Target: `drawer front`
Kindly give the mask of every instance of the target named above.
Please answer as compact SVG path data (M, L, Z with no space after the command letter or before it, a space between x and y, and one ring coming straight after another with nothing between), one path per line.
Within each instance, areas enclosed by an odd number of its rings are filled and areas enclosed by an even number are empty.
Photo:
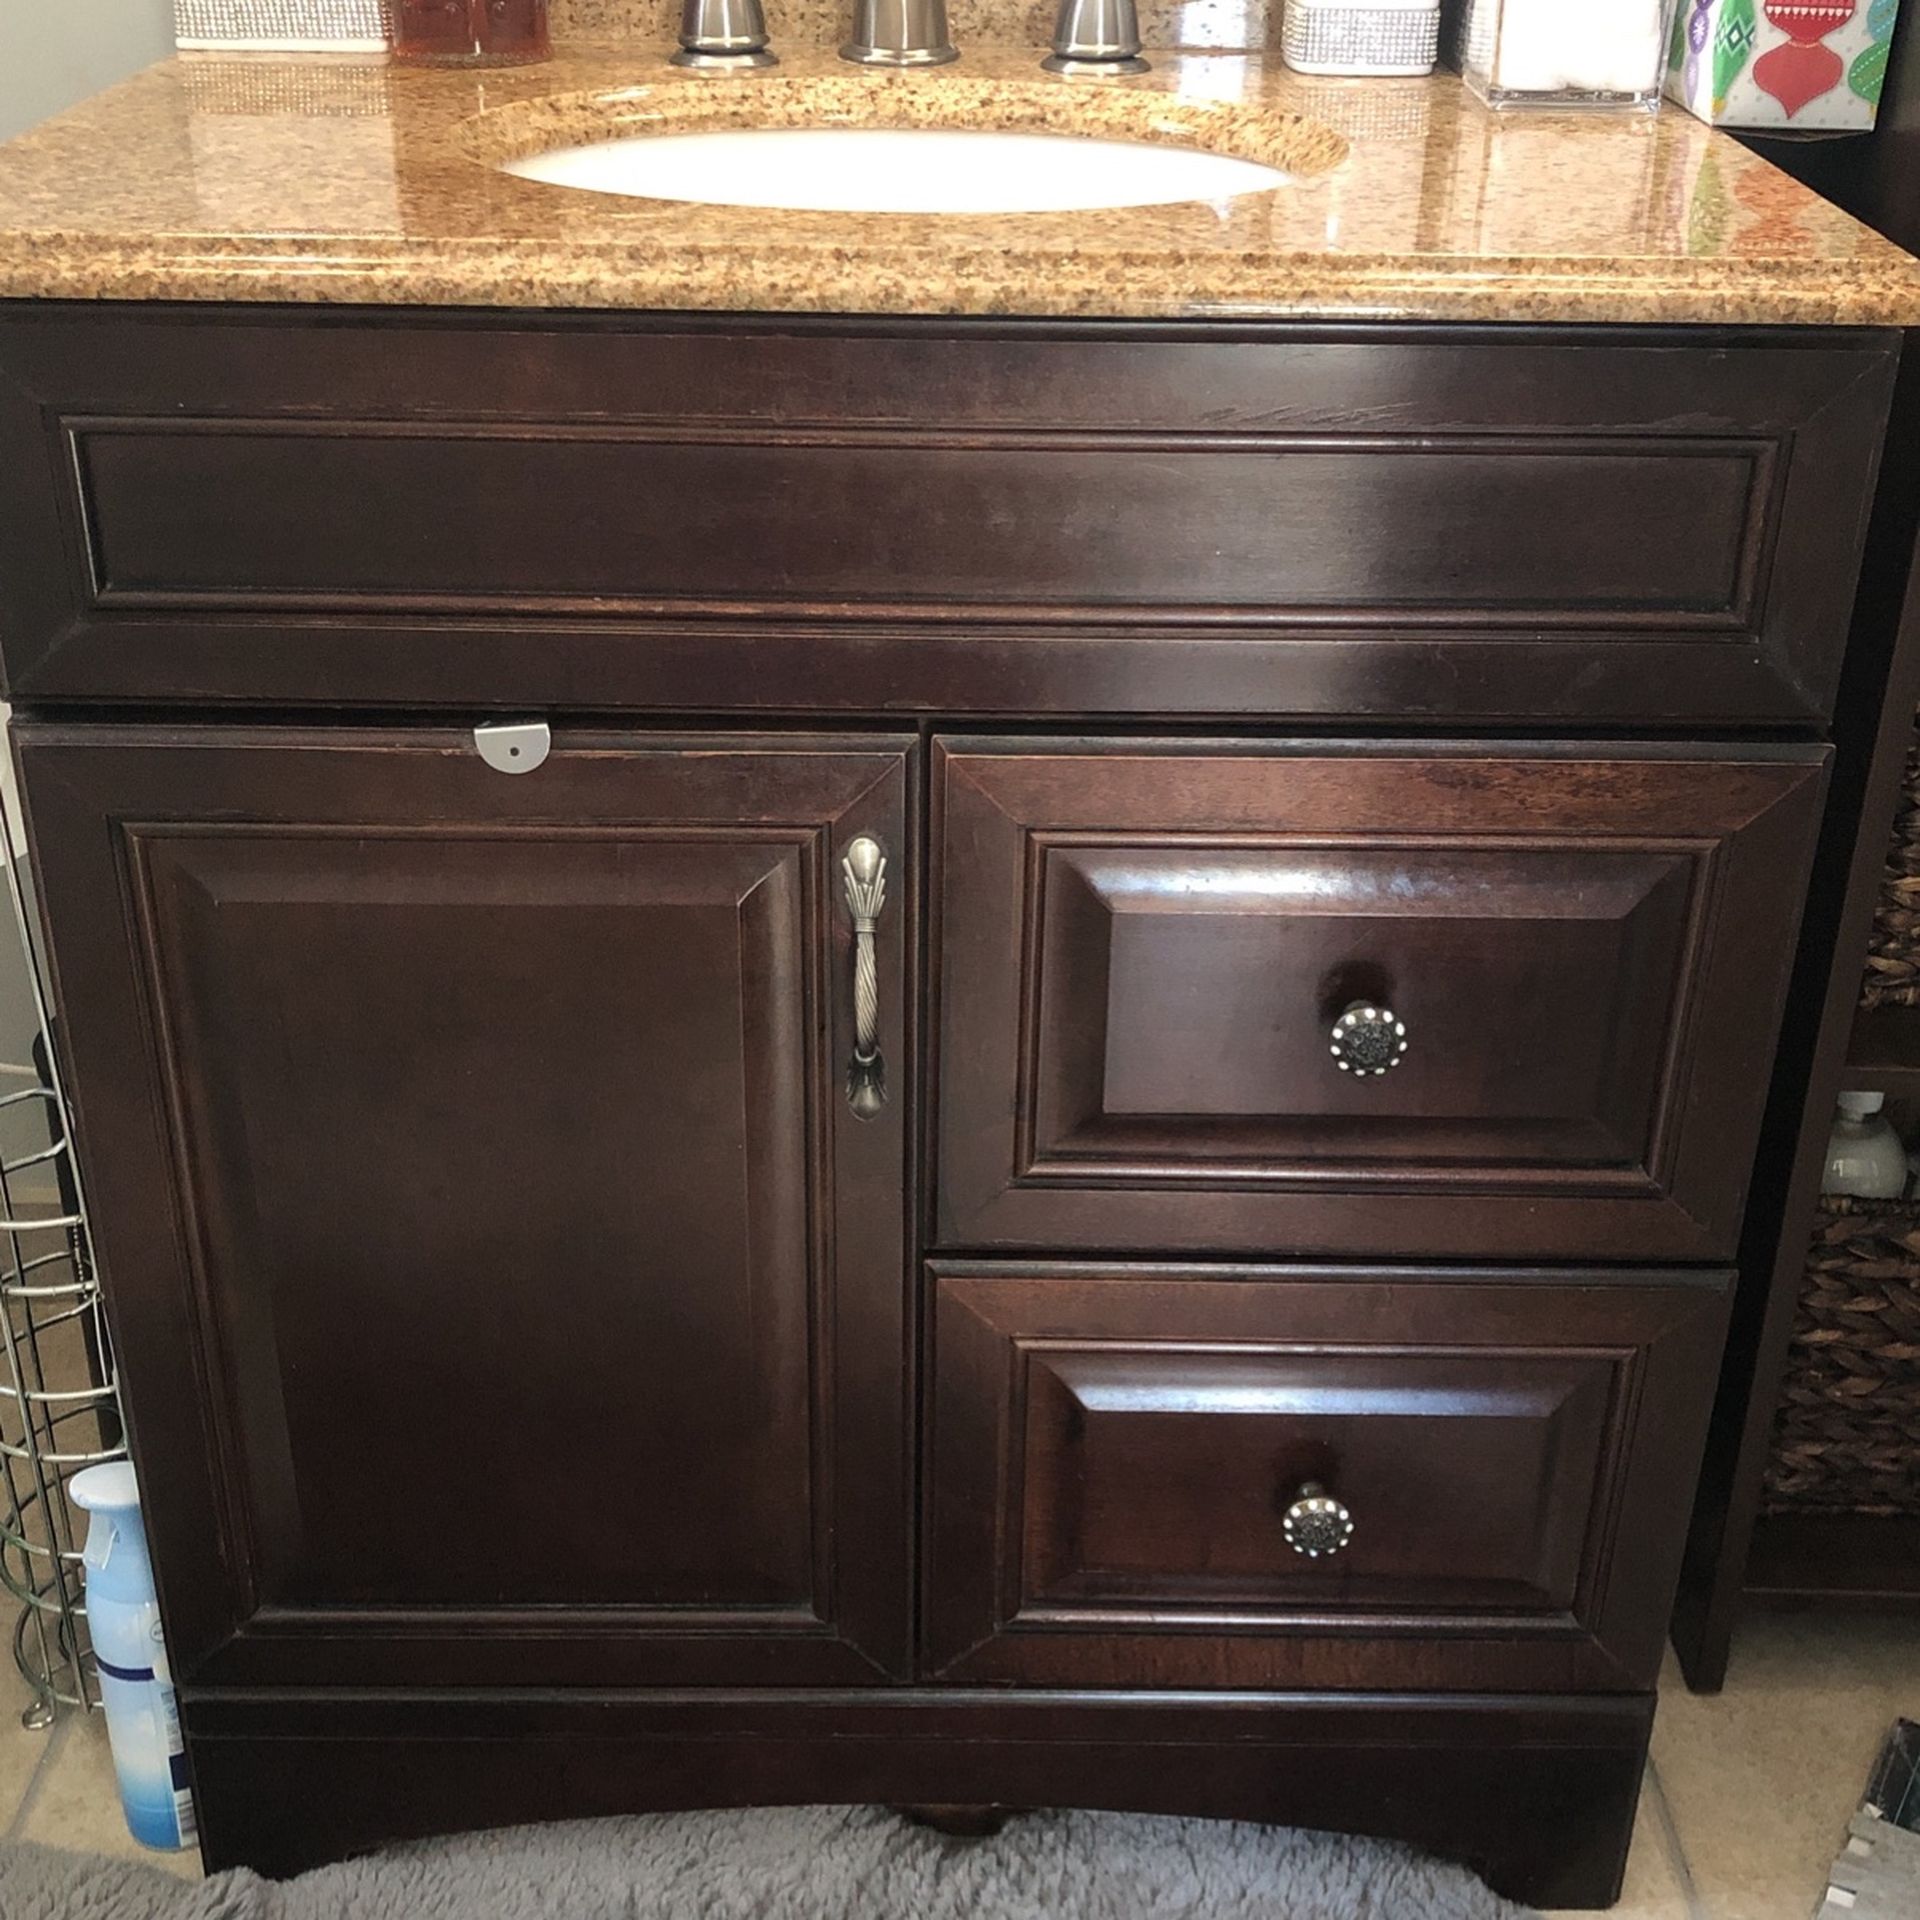
M1737 1236L1823 783L1822 749L1461 748L950 741L938 759L938 1242L945 1247L1325 1253L1415 1257L1727 1259ZM1334 1024L1353 1006L1387 1010L1405 1031L1405 1053L1383 1074L1345 1072L1333 1053Z
M1005 1267L943 1262L933 1270L936 1363L931 1411L925 1633L930 1671L949 1680L1067 1686L1280 1687L1635 1688L1654 1684L1716 1369L1730 1276L1520 1271L1443 1277L1403 1270ZM1313 1558L1288 1541L1288 1522L1310 1544L1302 1498L1334 1502L1352 1522L1346 1545Z
M1309 329L1221 336L980 324L943 333L880 323L550 319L489 326L463 320L57 310L0 317L0 626L15 698L784 709L1364 714L1802 722L1825 713L1843 644L1893 359L1882 340L1709 346L1646 336L1469 334L1364 342Z

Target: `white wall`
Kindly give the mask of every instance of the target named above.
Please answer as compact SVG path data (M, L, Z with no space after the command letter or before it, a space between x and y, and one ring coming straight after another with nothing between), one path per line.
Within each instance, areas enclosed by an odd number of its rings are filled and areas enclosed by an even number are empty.
M0 0L0 140L6 139L172 52L172 0Z

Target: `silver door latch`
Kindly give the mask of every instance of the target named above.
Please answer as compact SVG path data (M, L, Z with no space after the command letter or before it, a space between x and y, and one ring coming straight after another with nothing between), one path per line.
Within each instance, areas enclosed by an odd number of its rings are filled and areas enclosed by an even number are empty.
M488 766L503 773L522 774L537 770L548 758L551 748L551 730L546 722L537 720L494 723L476 726L472 731L475 747Z

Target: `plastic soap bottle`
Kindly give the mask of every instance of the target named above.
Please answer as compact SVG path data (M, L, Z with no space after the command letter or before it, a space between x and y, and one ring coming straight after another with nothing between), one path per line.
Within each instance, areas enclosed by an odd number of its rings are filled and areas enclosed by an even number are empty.
M1883 1116L1884 1096L1878 1092L1841 1092L1829 1142L1823 1190L1827 1194L1873 1199L1896 1199L1904 1193L1909 1174L1905 1149L1894 1129Z

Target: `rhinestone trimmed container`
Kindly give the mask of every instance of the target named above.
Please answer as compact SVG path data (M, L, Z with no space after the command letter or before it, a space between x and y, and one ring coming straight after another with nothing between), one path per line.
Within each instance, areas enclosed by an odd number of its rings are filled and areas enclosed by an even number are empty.
M182 50L235 51L269 50L288 51L383 52L392 41L391 0L174 0L176 42Z
M1441 17L1439 0L1287 0L1282 37L1282 57L1289 68L1308 74L1370 76L1416 76L1430 73L1437 59Z

